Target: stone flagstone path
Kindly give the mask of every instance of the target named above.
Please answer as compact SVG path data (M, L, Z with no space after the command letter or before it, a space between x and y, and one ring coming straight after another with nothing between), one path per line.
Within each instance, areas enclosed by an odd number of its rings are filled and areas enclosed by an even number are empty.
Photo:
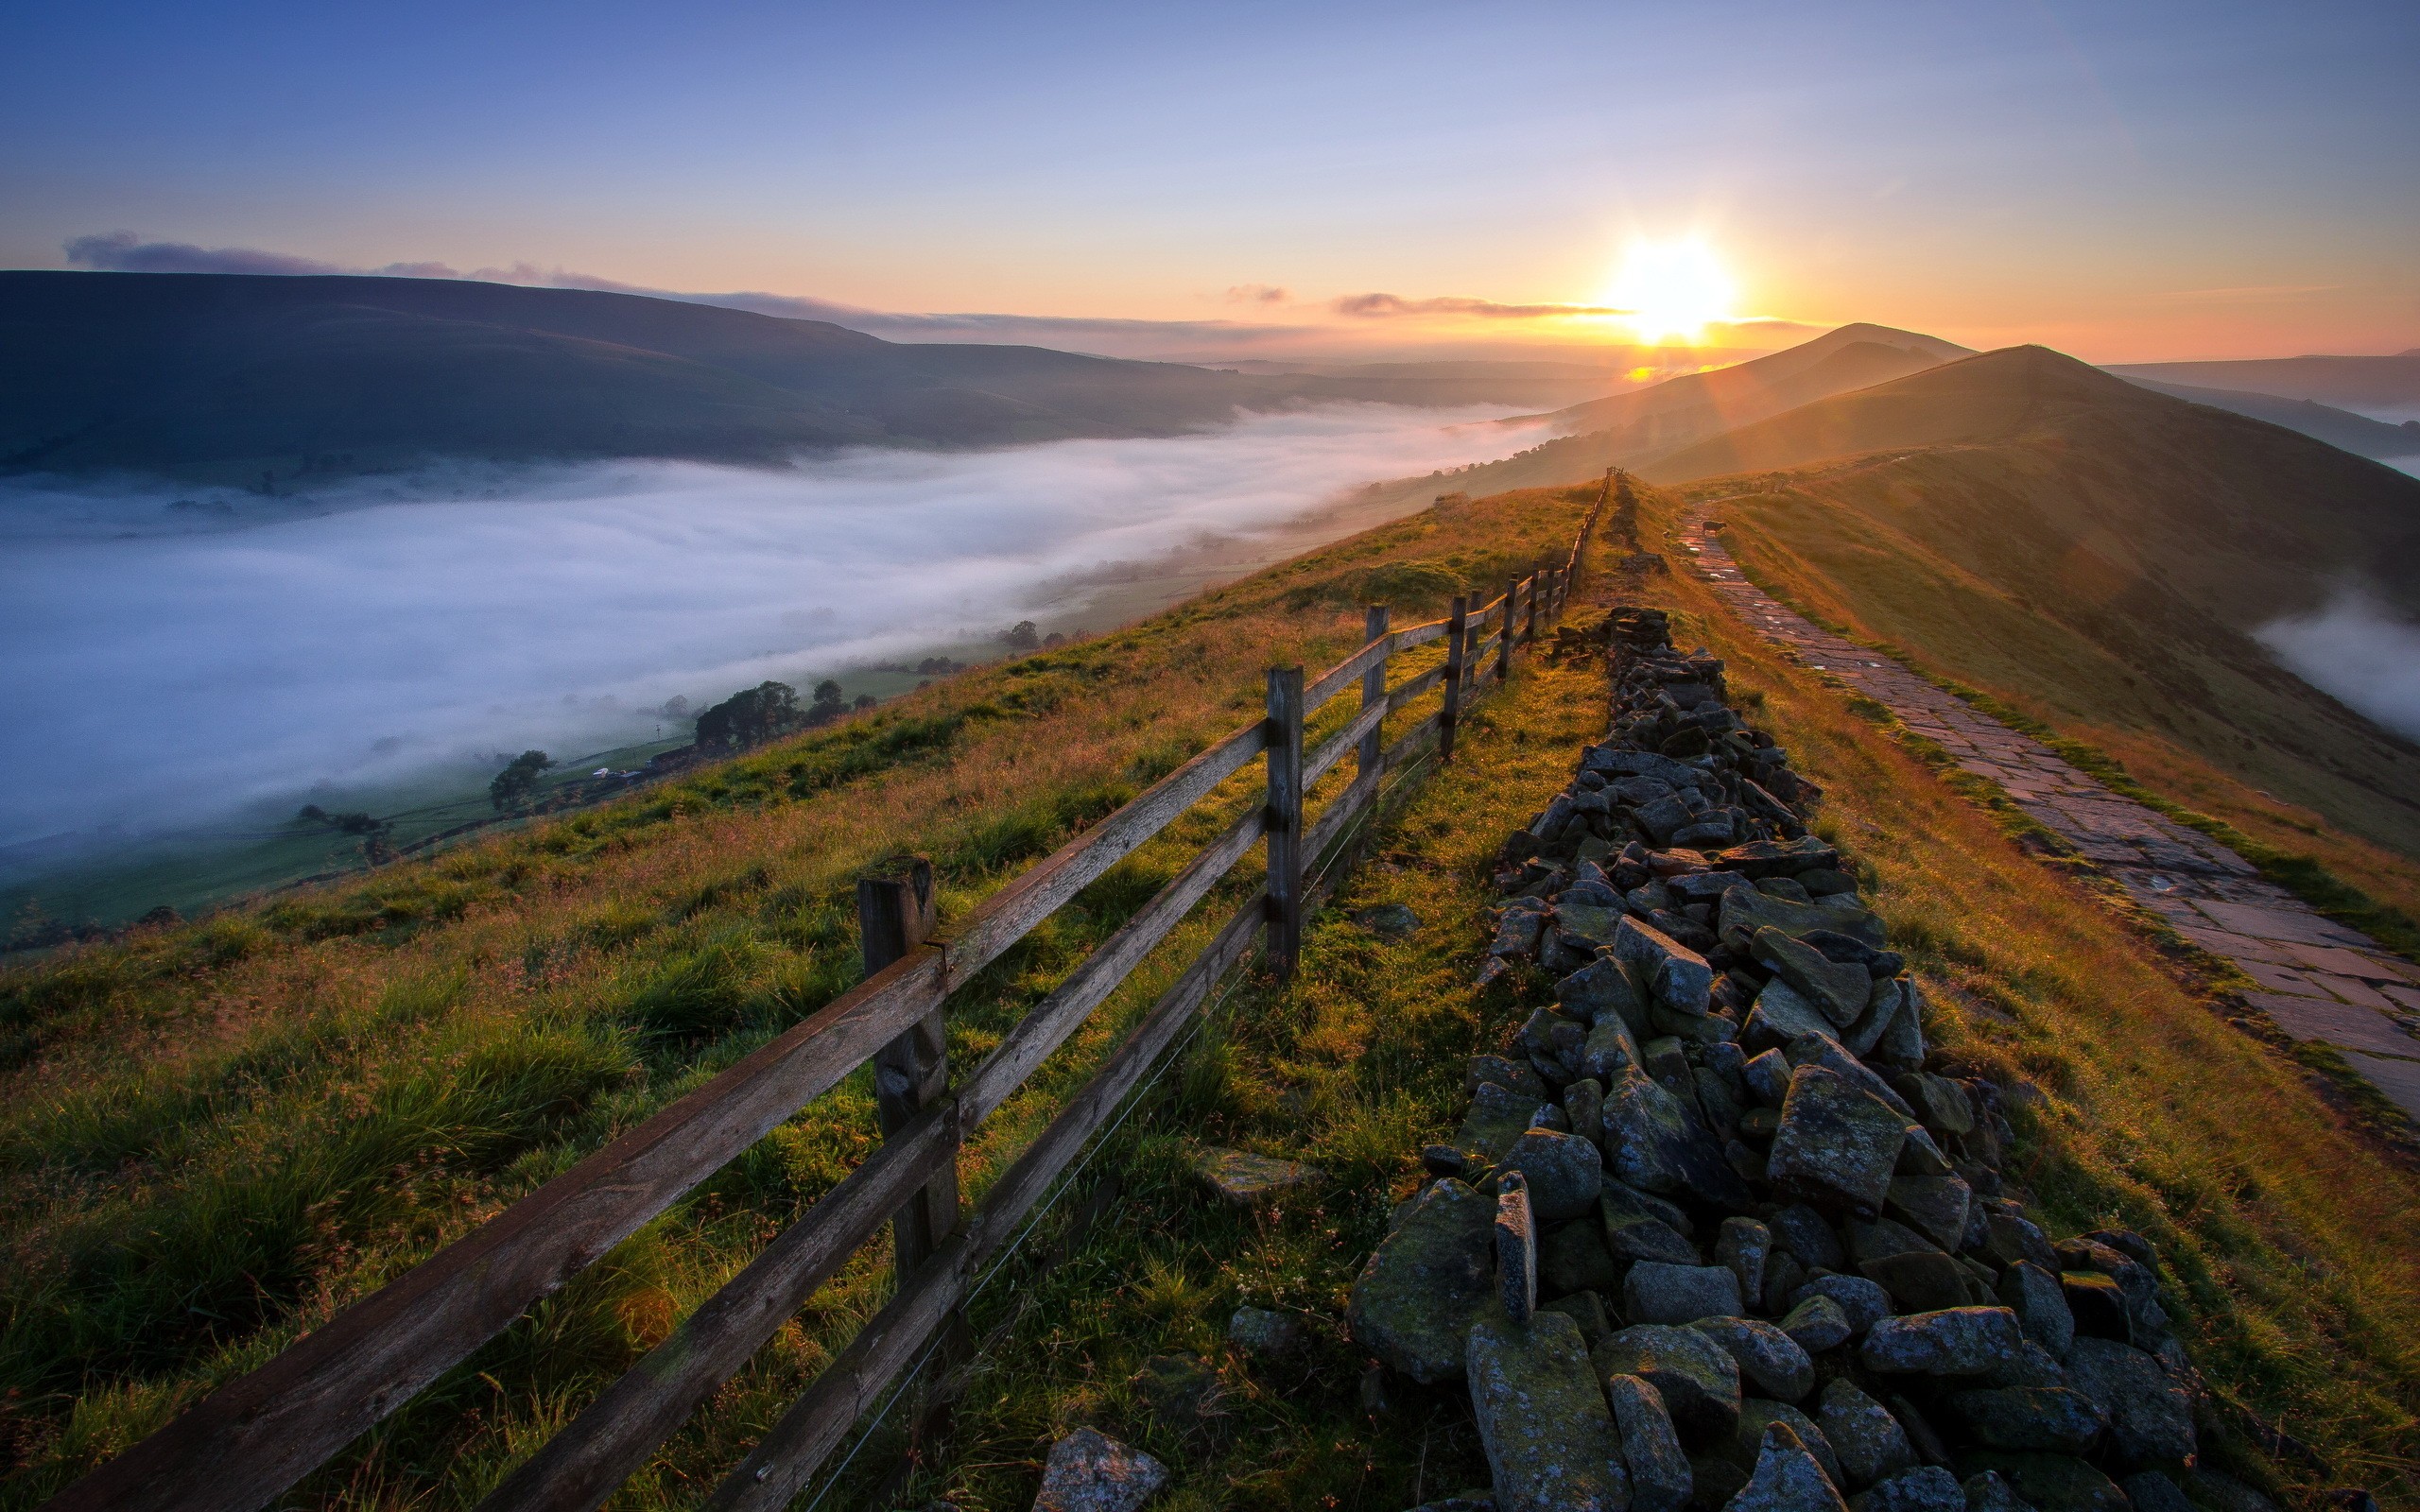
M2234 963L2266 990L2244 994L2289 1036L2330 1044L2408 1114L2420 1118L2420 969L2361 934L2334 923L2257 874L2257 869L2228 848L2101 785L2036 741L1996 721L1881 655L1829 633L1745 580L1703 513L1686 520L1680 537L1695 566L1751 627L1861 691L1953 755L1961 767L1997 784L2018 807L2070 844L2141 903L2162 915L2189 941Z

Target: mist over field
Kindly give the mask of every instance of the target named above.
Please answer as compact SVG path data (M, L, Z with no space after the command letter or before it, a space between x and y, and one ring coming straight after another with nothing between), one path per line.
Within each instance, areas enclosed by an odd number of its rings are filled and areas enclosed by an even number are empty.
M298 501L125 490L0 490L0 702L14 713L0 789L0 847L73 832L141 833L303 801L314 782L382 781L535 746L563 756L654 733L653 707L678 694L699 706L771 676L788 680L919 654L1072 606L1072 577L1161 558L1194 542L1271 530L1359 483L1505 455L1535 438L1472 421L1497 416L1359 405L1250 419L1219 432L1170 439L1075 441L980 454L853 453L775 472L663 462L476 471L361 482Z
M2407 737L2420 740L2420 627L2394 617L2366 593L2350 589L2340 593L2317 614L2272 623L2256 632L2259 640L2293 673L2378 723Z

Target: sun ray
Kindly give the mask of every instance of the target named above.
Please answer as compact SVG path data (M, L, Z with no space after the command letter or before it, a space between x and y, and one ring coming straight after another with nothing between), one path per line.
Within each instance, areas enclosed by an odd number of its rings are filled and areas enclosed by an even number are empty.
M1630 312L1625 318L1643 341L1677 340L1693 343L1702 337L1706 325L1730 318L1737 289L1712 249L1701 238L1659 242L1642 240L1632 243L1607 294L1606 302Z

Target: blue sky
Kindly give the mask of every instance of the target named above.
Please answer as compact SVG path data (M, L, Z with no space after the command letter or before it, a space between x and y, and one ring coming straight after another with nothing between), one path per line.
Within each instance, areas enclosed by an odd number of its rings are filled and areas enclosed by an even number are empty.
M1703 235L1741 285L1741 313L1819 323L1873 318L1984 346L2040 339L2102 360L2420 346L2420 5L2289 5L710 6L702 7L15 4L0 65L0 266L61 266L67 239L100 232L282 251L359 267L428 258L468 269L522 263L658 288L765 290L886 309L1332 322L1331 301L1371 291L1524 302L1597 301L1630 239ZM1286 289L1283 300L1236 301L1242 285Z

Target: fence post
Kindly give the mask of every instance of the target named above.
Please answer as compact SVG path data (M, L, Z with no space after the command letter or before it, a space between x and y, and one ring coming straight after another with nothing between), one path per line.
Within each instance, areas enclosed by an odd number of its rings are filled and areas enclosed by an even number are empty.
M1519 578L1508 578L1502 603L1501 622L1498 628L1495 679L1499 684L1509 680L1512 651L1517 628L1516 621L1520 585Z
M907 857L902 874L860 878L856 887L864 973L868 978L923 945L936 922L933 870L926 857ZM939 1006L880 1051L873 1061L879 1125L886 1137L895 1134L945 1091L948 1077L944 1009ZM958 1226L959 1192L954 1163L941 1171L894 1218L894 1271L904 1281Z
M1536 633L1539 607L1539 591L1544 576L1543 571L1534 570L1527 581L1527 592L1524 620L1520 642L1524 644L1533 643Z
M1304 678L1302 667L1270 667L1267 684L1267 880L1269 929L1268 951L1273 971L1281 983L1290 979L1299 954L1302 919L1302 869Z
M1452 760L1462 690L1468 595L1459 594L1452 598L1446 638L1446 660L1443 682L1443 700L1440 719L1440 762L1448 763Z
M1392 654L1392 648L1362 675L1360 709L1364 712L1386 701L1387 674ZM1357 779L1369 777L1377 770L1382 761L1383 747L1380 728L1374 727L1361 739L1357 753ZM1364 645L1389 634L1390 611L1388 606L1373 605L1366 608Z

